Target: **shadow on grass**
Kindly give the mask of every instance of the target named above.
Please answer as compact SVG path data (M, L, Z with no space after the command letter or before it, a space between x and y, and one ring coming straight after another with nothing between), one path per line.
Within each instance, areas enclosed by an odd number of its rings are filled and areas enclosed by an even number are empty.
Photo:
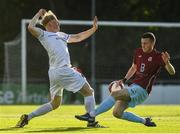
M68 132L73 131L73 132L76 131L80 131L82 132L84 130L92 131L91 130L95 131L93 130L98 128L83 127L63 127L49 128L48 129L40 128L39 129L37 128L38 129L34 128L37 130L30 130L27 128L28 129L24 128L10 127L8 128L0 128L0 132L3 131L12 131L16 130L15 131L19 130L23 130L24 133L36 133L51 132L66 132L70 131Z
M30 131L25 131L23 132L30 133L35 133L50 132L59 132L74 131L81 131L82 133L82 130L89 130L93 128L83 127L58 127L56 128L43 129Z
M10 127L8 128L0 128L0 132L3 131L16 130L20 128L14 127Z

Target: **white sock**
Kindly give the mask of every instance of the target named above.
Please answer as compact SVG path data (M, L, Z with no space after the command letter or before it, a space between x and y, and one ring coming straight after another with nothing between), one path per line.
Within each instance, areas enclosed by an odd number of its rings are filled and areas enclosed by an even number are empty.
M95 111L95 110L92 111L88 114L92 117L95 117L96 116Z
M87 112L88 113L89 113L95 110L95 99L93 95L91 96L84 97L85 108Z
M34 111L29 114L28 116L28 120L29 120L35 117L43 115L53 110L53 108L51 104L49 103L47 103L43 105Z

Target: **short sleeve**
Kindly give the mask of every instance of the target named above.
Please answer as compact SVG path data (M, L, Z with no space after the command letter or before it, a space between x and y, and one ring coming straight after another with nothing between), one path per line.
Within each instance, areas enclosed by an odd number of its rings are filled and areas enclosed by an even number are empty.
M69 39L71 35L61 32L58 32L58 36L63 40L66 42L68 42Z

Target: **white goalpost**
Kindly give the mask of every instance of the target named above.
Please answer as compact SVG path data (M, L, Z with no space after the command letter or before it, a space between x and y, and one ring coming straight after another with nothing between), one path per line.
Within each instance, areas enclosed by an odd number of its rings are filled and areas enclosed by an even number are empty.
M22 19L21 24L21 87L22 99L22 103L26 103L27 102L26 98L27 100L27 48L26 43L27 45L27 39L26 35L27 31L27 24L31 21L28 19ZM157 27L172 28L176 28L180 27L180 23L173 23L155 22L137 22L119 21L98 21L98 25L100 26L111 27ZM64 25L77 25L86 26L90 26L92 25L92 21L73 20L72 20L61 20L61 24ZM95 78L95 75L91 75L94 76Z

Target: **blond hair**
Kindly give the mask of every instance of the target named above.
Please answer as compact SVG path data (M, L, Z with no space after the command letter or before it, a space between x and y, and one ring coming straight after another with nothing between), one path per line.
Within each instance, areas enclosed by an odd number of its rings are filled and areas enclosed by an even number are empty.
M50 21L54 19L58 21L58 20L55 14L50 10L49 11L45 13L41 20L41 24L45 27L48 23Z

